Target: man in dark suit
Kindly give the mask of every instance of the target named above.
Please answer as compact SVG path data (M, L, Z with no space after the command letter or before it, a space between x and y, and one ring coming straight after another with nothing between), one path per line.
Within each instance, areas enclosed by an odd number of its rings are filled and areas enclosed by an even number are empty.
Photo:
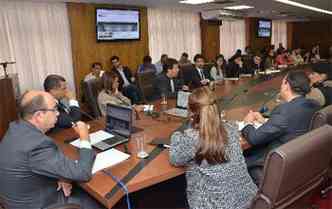
M213 81L213 79L210 74L209 70L205 69L204 68L204 61L205 63L204 57L200 54L196 54L194 58L195 66L195 68L191 70L189 75L190 79L189 83L187 84L192 88L196 88L207 85L211 82L209 81Z
M229 63L228 64L226 67L226 77L231 78L239 78L240 73L242 73L243 69L243 65L242 58L241 54L236 53L233 57L229 59Z
M290 71L284 78L281 85L280 94L281 98L284 102L273 110L267 122L260 113L250 111L244 120L247 124L242 130L242 135L252 147L249 151L245 153L246 160L249 172L252 176L256 184L259 184L262 176L262 170L265 158L269 151L307 132L308 131L312 116L319 108L318 104L315 100L306 99L305 96L310 90L309 80L306 74L300 71ZM256 129L252 124L257 121L264 124Z
M182 79L178 78L179 66L178 61L172 58L168 58L163 66L164 70L162 73L158 75L154 83L154 89L156 90L156 94L159 99L162 95L172 98L174 98L177 96L177 92L180 90L189 90L188 86L184 85L184 83Z
M111 59L112 67L113 65L112 72L113 72L118 75L119 81L119 90L127 97L131 100L132 104L138 104L141 100L142 99L139 88L134 84L135 80L135 78L132 74L130 69L128 67L124 66L120 63L120 59L116 56L112 56Z
M327 106L332 104L332 87L331 83L332 75L331 77L332 69L332 64L327 62L321 62L319 63L314 63L312 67L312 71L309 75L310 83L312 87L310 92L307 96L307 98L311 98L314 99L319 102L321 106Z
M72 127L73 122L78 122L81 118L81 114L78 101L75 98L73 93L68 89L67 84L65 78L59 75L52 74L47 76L44 82L44 87L45 91L50 93L57 101L57 106L59 114L57 121L54 128L50 131L56 131L60 130L64 128L68 128ZM64 104L67 103L69 104Z
M9 209L43 209L55 204L64 203L65 199L72 203L80 203L82 208L87 208L91 209L100 208L96 202L85 193L75 194L71 195L71 191L72 187L69 181L88 181L91 177L91 172L94 161L94 153L91 147L87 125L82 122L77 122L73 128L79 136L80 139L79 160L71 160L65 157L61 150L57 146L52 139L44 134L55 125L59 113L57 107L57 102L50 93L39 91L29 91L23 95L20 104L20 110L21 120L12 122L3 139L0 144L0 195Z

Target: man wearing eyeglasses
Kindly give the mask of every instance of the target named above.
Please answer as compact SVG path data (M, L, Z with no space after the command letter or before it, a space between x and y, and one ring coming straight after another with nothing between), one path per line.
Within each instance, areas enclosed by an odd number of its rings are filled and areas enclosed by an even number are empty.
M78 203L84 208L95 209L100 207L92 198L85 193L75 189L71 195L72 187L69 181L88 181L92 176L91 172L94 161L94 153L91 147L87 125L82 122L77 122L73 128L79 136L81 142L79 151L79 156L78 160L71 160L65 157L63 153L52 140L45 134L49 129L53 128L59 115L57 108L57 102L49 93L41 91L29 91L23 95L19 105L21 119L11 123L9 128L0 144L0 196L4 201L6 208L15 209L45 209L52 205L66 202Z
M47 76L44 82L44 87L45 91L50 93L57 101L57 106L59 113L58 119L54 127L51 131L59 130L65 128L71 128L73 123L79 121L81 118L81 113L78 102L75 98L73 93L68 89L66 80L62 76L53 74Z

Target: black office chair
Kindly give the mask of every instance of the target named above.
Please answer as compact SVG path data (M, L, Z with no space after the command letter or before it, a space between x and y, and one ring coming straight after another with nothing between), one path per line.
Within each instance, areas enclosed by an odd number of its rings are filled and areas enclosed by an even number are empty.
M156 76L154 72L148 71L149 72L138 73L137 75L138 85L142 93L144 102L152 101L155 95L155 90L153 86L154 82L155 82Z

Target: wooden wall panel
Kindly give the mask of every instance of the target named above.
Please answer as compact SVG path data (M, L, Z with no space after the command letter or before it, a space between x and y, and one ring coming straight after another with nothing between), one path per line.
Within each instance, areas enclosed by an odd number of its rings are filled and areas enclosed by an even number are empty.
M101 42L96 41L95 10L98 7L134 8L133 7L103 4L68 3L67 6L70 24L71 33L72 49L73 62L75 81L77 93L79 93L79 83L90 70L90 65L94 62L101 62L105 69L110 69L110 57L116 55L120 57L122 64L129 66L134 71L136 71L139 64L141 64L144 56L149 54L148 35L147 9L143 7L139 7L140 11L140 40L136 41Z
M9 123L17 119L17 115L16 104L15 96L11 78L6 78L0 77L0 98L2 98L2 100L0 103L0 141L9 127Z
M207 21L205 21L201 19L201 31L202 49L202 53L203 55L206 59L206 61L210 62L214 60L216 56L216 55L220 54L220 38L219 27L221 27L217 24L212 24Z
M259 38L257 35L258 22L259 18L253 18L249 17L251 18L245 18L246 32L246 45L251 47L253 50L258 52L262 49L267 47L271 45L271 37L269 38Z
M329 46L332 46L332 21L314 21L310 22L293 22L292 25L293 29L291 34L288 35L292 36L289 38L292 39L292 48L296 48L299 47L308 50L310 50L314 44L320 44L320 49L322 57L327 57L328 55L328 50Z

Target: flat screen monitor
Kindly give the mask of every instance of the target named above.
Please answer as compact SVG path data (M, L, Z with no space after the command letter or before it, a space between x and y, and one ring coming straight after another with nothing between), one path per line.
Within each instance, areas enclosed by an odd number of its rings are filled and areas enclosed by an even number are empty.
M102 8L96 8L96 35L97 41L110 41L133 40L140 40L140 14L139 10L118 9Z
M258 27L257 36L260 37L264 38L269 37L271 37L272 22L269 20L259 20L258 23Z

